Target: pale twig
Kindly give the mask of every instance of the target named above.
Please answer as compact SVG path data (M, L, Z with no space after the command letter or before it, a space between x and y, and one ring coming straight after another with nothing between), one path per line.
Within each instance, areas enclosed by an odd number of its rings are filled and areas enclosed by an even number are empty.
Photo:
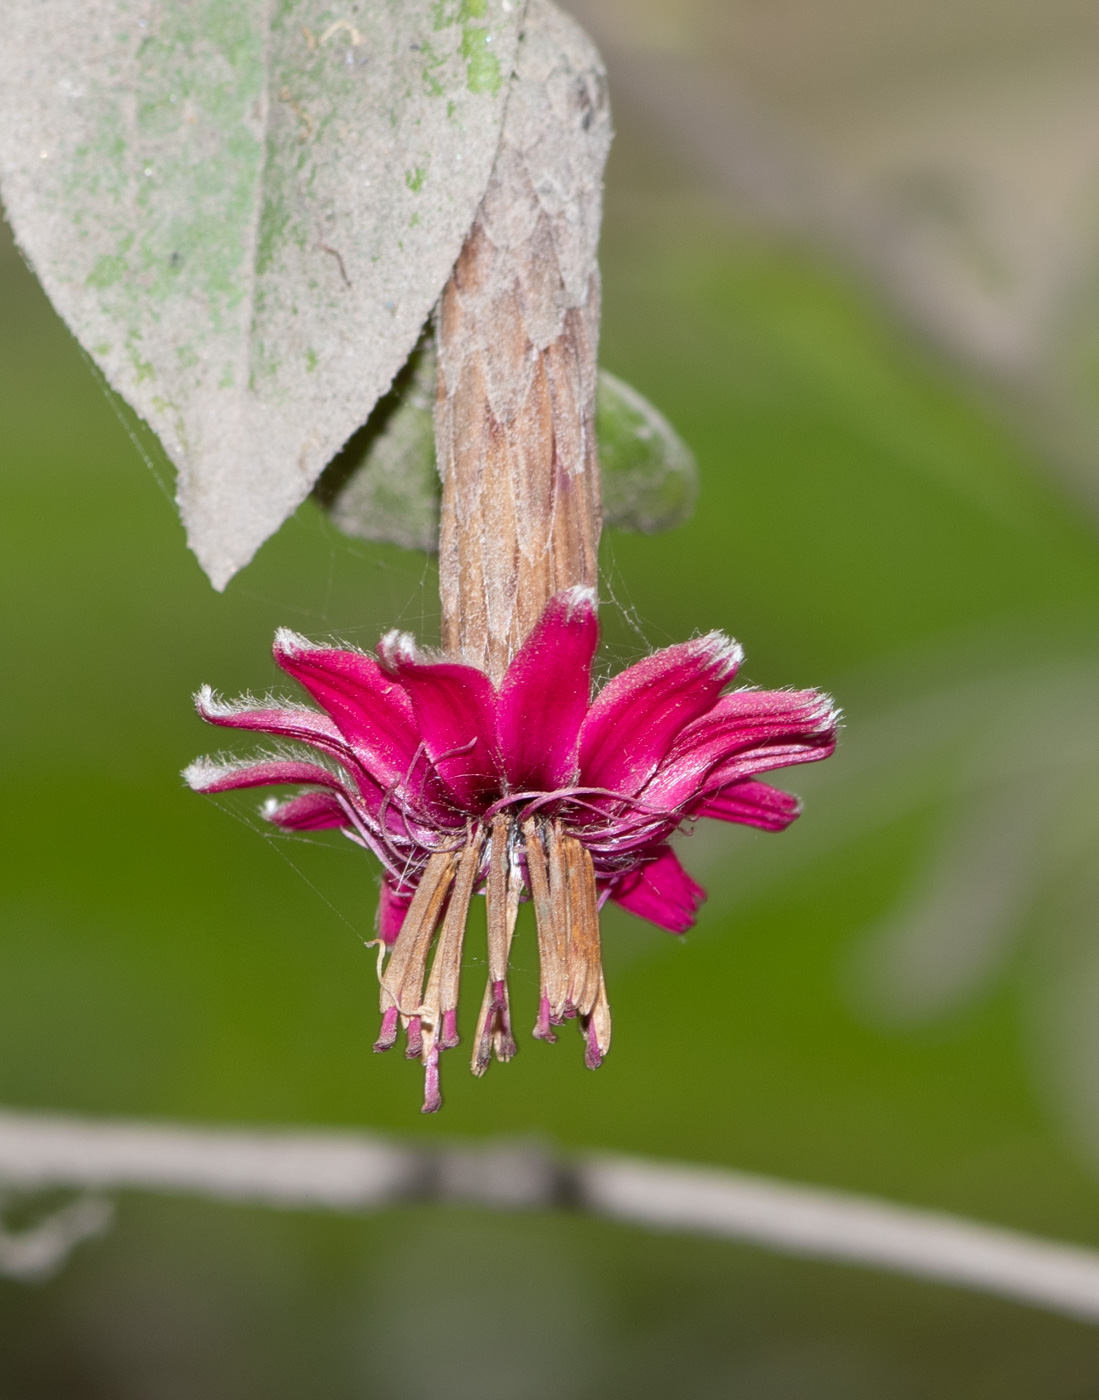
M589 1159L584 1166L585 1202L594 1213L645 1226L746 1241L805 1258L820 1258L853 1263L990 1293L1093 1322L1099 1322L1099 1250L1052 1241L946 1214L861 1196L719 1169L609 1157Z
M630 1224L752 1243L797 1256L846 1262L986 1292L1091 1322L1099 1322L1099 1252L943 1214L727 1170L596 1154L560 1157L536 1144L501 1141L414 1147L362 1132L206 1129L6 1111L0 1113L0 1184L22 1190L70 1188L104 1191L130 1188L289 1208L353 1211L411 1202L454 1202L504 1210L566 1207ZM48 1262L53 1268L73 1244L94 1230L76 1230ZM8 1265L0 1249L0 1272L18 1273ZM83 1223L103 1229L103 1214Z
M17 1231L10 1230L0 1223L0 1276L26 1282L44 1282L62 1268L72 1251L78 1244L105 1232L113 1222L114 1210L111 1202L95 1195L85 1195L52 1211L33 1224Z

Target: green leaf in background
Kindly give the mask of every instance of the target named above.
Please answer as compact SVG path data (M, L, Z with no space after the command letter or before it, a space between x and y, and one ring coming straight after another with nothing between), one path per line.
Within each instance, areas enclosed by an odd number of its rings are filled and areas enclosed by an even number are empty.
M368 422L324 472L314 493L339 529L352 537L433 552L437 551L440 499L433 428L435 361L429 342L416 349L391 391L376 407ZM694 455L658 410L622 380L601 369L597 387L597 426L605 524L650 535L683 523L692 513L699 488Z
M433 410L436 374L435 356L427 341L416 349L389 392L376 406L368 421L324 472L315 489L316 500L328 510L335 525L348 536L431 552L437 552L441 486L436 467Z
M685 522L692 514L698 493L698 475L694 455L659 411L631 386L603 369L600 373L597 388L596 422L605 522L615 527L644 534L660 533Z
M496 150L523 5L512 0L404 0L334 8L318 0L202 0L193 4L118 0L13 0L5 6L0 62L0 181L16 237L60 313L111 384L153 426L178 470L178 499L192 548L219 588L305 498L325 463L364 420L410 352L460 250L485 187Z

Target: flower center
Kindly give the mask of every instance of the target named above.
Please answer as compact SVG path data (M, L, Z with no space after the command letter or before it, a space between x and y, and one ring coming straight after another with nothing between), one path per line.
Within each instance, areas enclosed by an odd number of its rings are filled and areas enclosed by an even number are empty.
M522 898L528 891L535 909L540 967L540 998L534 1038L555 1042L553 1027L576 1017L584 1036L586 1065L597 1069L610 1046L611 1021L601 964L598 893L592 856L582 842L562 829L561 820L535 814L520 820L499 809L486 820L470 826L461 848L434 852L428 860L389 958L380 976L382 1025L375 1051L392 1049L402 1025L406 1032L408 1057L421 1059L425 1068L424 1113L440 1108L439 1053L458 1045L457 1014L462 952L471 898L479 884L486 894L488 976L474 1040L471 1069L475 1075L484 1075L494 1055L506 1063L518 1050L512 1030L507 977L510 951Z

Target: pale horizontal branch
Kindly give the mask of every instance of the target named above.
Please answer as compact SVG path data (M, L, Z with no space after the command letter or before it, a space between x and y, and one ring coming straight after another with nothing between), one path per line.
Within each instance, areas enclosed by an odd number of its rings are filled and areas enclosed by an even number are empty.
M559 1157L535 1144L509 1141L414 1146L366 1133L198 1128L5 1111L0 1112L0 1187L33 1190L62 1187L103 1192L129 1188L288 1208L354 1211L410 1202L455 1202L500 1209L566 1207L644 1227L739 1240L804 1257L847 1262L987 1292L1089 1321L1099 1321L1099 1252L889 1202L724 1170L595 1154Z
M1099 1250L1052 1241L950 1215L857 1195L792 1184L726 1170L650 1162L626 1158L590 1159L584 1166L585 1197L592 1212L649 1227L748 1241L802 1257L839 1260L987 1292L1090 1321L1099 1321Z

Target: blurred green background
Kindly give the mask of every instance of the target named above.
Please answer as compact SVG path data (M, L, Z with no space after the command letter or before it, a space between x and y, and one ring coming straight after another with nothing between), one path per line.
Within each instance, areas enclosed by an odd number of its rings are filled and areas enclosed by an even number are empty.
M0 1102L28 1107L230 1123L346 1124L421 1136L505 1133L735 1167L895 1198L1099 1246L1099 949L1093 916L1099 836L1099 542L1094 521L1053 482L1036 439L988 388L917 340L852 271L802 237L781 237L708 195L626 101L608 177L603 363L654 400L698 453L704 487L695 520L665 538L608 535L603 548L605 670L700 629L725 628L745 644L751 682L831 688L848 712L843 745L829 764L792 775L808 810L784 837L701 829L682 850L712 895L695 932L680 941L613 911L605 922L615 1050L598 1075L583 1071L579 1042L532 1043L480 1082L446 1064L444 1113L420 1119L418 1067L369 1053L377 1018L371 935L377 873L346 841L277 839L260 826L250 797L214 802L183 790L178 769L220 740L193 717L188 696L205 680L227 694L279 683L267 648L276 625L368 645L396 623L434 639L435 569L420 555L347 541L308 503L220 597L187 553L155 449L152 470L10 243L0 253L0 552L6 637L0 914ZM1099 1397L1099 1330L950 1289L567 1217L501 1217L429 1208L338 1219L128 1197L108 1238L82 1247L60 1276L44 1286L0 1285L0 1398L353 1397L734 1397L745 1400ZM520 925L513 982L520 1024L532 1021L538 975L529 920Z

